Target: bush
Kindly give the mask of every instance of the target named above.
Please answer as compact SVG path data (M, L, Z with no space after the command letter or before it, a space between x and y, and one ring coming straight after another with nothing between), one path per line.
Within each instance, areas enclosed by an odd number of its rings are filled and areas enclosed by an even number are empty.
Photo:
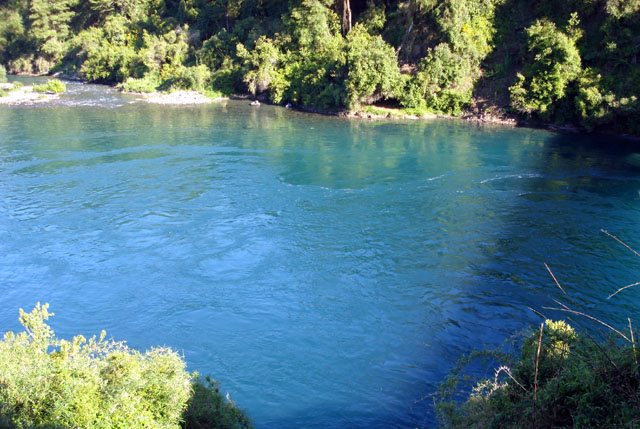
M242 73L238 65L229 59L226 58L219 69L211 73L210 82L211 91L220 93L225 96L233 95L236 90L242 83Z
M57 339L45 321L54 314L48 312L48 305L38 305L29 315L20 309L20 321L27 331L16 334L8 331L0 345L0 377L2 384L0 391L0 416L20 427L37 427L54 425L58 427L115 427L119 426L156 427L177 426L190 394L189 376L185 369L185 364L177 353L167 348L152 349L143 354L128 348L124 343L105 340L106 332L102 332L99 338L93 337L88 340L79 335L68 341Z
M54 79L52 80L48 80L46 84L38 85L33 85L33 91L43 93L52 93L57 94L62 93L66 91L66 85L58 79Z
M196 375L192 382L184 361L177 352L165 347L152 349L143 353L128 348L124 343L105 339L106 333L87 339L79 335L68 341L58 339L45 321L54 314L48 312L48 303L42 306L38 303L30 314L20 310L20 321L26 330L17 334L7 332L0 344L0 427L135 427L158 428L200 427L199 422L205 421L208 427L231 428L246 428L250 426L246 416L231 403L224 401L215 383L203 384Z
M257 93L261 93L268 89L271 83L275 78L277 71L278 62L281 55L278 49L273 43L273 41L265 36L261 36L256 42L255 48L251 51L248 51L243 44L239 43L236 48L238 57L243 60L244 76L244 81L248 86L249 91L254 97Z
M160 74L161 83L160 88L164 90L194 90L203 91L210 78L211 74L207 66L203 65L187 67L180 65L173 66L165 63Z
M600 344L587 335L580 334L565 322L547 320L542 331L536 329L527 336L521 348L521 356L511 363L511 368L504 366L498 369L494 378L481 381L477 384L468 400L462 405L451 400L456 377L448 382L442 392L445 399L438 406L439 415L446 424L453 427L527 427L533 424L540 427L632 427L640 412L637 395L640 384L640 368L635 347L630 344L626 346L617 345L612 339Z
M226 402L223 397L219 389L218 383L207 376L204 381L195 373L192 381L193 393L188 403L188 407L184 414L185 424L184 426L189 429L206 429L210 428L231 429L235 428L240 429L252 427L246 415L231 402Z
M156 77L149 74L144 77L139 79L133 78L129 78L124 82L116 86L121 90L129 92L148 93L155 92L159 85L159 81L157 77Z
M0 63L0 82L6 82L7 80L6 72L6 68L2 65Z
M448 43L441 43L429 51L419 65L418 72L412 77L408 79L407 88L399 97L402 105L409 108L428 109L435 112L458 115L471 103L472 92L470 86L462 84L470 74L470 63L452 50Z
M234 43L231 35L223 28L220 32L214 35L209 39L204 42L200 50L196 53L196 57L199 63L207 66L211 70L216 70L222 67L225 59L230 58L233 54L233 47L237 44Z
M526 29L527 39L528 58L522 73L518 74L516 84L509 88L512 107L519 112L527 114L536 114L545 119L551 119L555 107L554 104L565 97L568 85L578 77L581 71L581 58L576 43L580 35L570 31L566 33L557 29L555 24L547 20L538 20L533 25Z
M271 99L275 102L289 101L301 105L325 109L339 108L345 106L346 92L345 80L347 76L346 59L346 43L340 32L339 17L323 1L303 0L299 6L292 8L288 16L283 17L291 37L283 37L282 45L285 53L281 59L282 65L271 84Z
M347 107L356 108L362 103L366 103L368 98L373 96L386 97L393 97L400 86L401 78L396 55L394 49L379 36L373 36L367 32L366 28L360 24L356 24L347 36L347 55L348 75L346 84L347 90Z

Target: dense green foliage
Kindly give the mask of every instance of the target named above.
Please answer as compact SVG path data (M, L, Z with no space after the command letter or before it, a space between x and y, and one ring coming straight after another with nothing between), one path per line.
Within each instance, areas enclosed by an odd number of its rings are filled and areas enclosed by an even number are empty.
M111 2L104 0L0 0L0 61L13 73L46 73L60 71L93 81L119 84L121 89L139 92L186 89L227 94L245 92L277 102L325 110L361 109L364 105L383 102L409 109L459 115L467 111L509 113L535 121L580 124L589 129L604 129L640 133L640 71L637 64L640 47L640 3L636 0L572 0L560 3L549 0L404 0L135 0Z
M567 86L579 76L581 69L581 60L576 44L576 36L568 35L557 29L554 22L544 21L537 21L530 27L526 29L527 39L527 59L522 74L518 74L516 84L510 88L512 104L515 108L527 113L536 112L546 118L550 117L558 101L565 97Z
M6 70L6 69L4 66L0 65L0 83L5 82L7 81Z
M168 348L154 348L143 353L129 348L124 343L105 339L106 333L87 339L79 334L70 341L58 339L45 321L54 314L48 312L48 305L37 305L30 314L20 310L20 321L27 332L7 332L0 344L0 426L21 428L42 427L90 427L101 428L124 427L145 427L149 428L190 427L246 428L250 426L246 416L231 403L224 400L215 383L203 384L196 374L193 378L185 369L185 362L178 353Z
M509 365L498 368L495 378L483 380L476 385L469 399L462 405L450 399L457 388L458 372L443 388L444 401L437 406L441 417L448 427L634 427L640 414L640 368L638 364L639 352L633 343L622 347L611 340L600 344L588 335L580 334L563 321L555 322L547 320L542 331L536 330L528 335L521 347L521 355L513 359L508 356L501 356Z

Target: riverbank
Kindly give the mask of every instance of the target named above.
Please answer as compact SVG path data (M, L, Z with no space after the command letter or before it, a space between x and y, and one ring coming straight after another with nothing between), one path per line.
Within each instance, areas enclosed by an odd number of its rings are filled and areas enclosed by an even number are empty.
M640 141L640 136L630 134L604 130L591 131L574 124L560 126L552 123L545 123L519 118L506 112L506 110L493 108L485 110L476 108L469 110L458 116L432 113L428 112L415 112L390 105L372 105L366 106L356 111L334 110L327 110L288 104L284 106L270 103L264 96L256 97L262 104L276 106L306 113L312 113L327 116L333 116L357 120L404 120L408 121L441 119L460 120L488 126L523 127L535 129L546 129L561 133L588 133L604 135L636 142ZM175 106L203 105L230 99L235 100L245 100L249 103L256 98L248 94L237 94L227 97L213 97L194 90L189 91L185 90L169 92L153 92L149 93L125 91L120 90L121 93L135 96L134 102L140 102L149 104ZM5 96L0 98L0 105L25 105L57 100L60 95L33 92L32 85L26 85L19 89L12 89L12 83L2 83L0 87L9 93ZM52 77L76 83L90 83L77 76L69 76L56 73ZM47 75L22 74L18 76L43 77ZM104 87L115 88L111 84Z

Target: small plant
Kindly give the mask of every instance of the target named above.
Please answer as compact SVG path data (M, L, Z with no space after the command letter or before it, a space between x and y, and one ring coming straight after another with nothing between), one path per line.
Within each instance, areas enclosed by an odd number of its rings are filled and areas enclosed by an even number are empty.
M9 95L8 91L7 91L4 89L0 89L0 97L4 97Z
M38 85L33 85L33 92L59 94L66 91L66 85L61 81L57 79L51 79L53 80L48 80L46 84Z
M24 86L22 82L14 81L12 87L8 90L11 91L17 91L23 88L23 86Z

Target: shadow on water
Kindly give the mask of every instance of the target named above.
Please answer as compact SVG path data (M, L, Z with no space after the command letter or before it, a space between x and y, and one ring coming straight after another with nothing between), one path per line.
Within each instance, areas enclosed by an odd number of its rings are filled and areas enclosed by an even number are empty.
M448 350L448 368L452 365L456 357L471 350L498 347L508 337L516 338L526 329L539 323L543 320L528 308L540 311L548 318L569 320L571 324L604 336L612 333L589 319L542 307L559 307L555 300L612 324L624 332L629 316L635 324L640 322L637 303L640 298L640 290L629 290L625 297L607 300L607 296L622 286L637 282L640 278L637 256L601 232L604 228L636 248L640 247L637 218L640 213L640 150L634 142L607 136L558 134L529 130L519 142L517 138L504 148L507 152L514 151L499 170L504 170L478 183L473 197L481 200L487 196L491 198L480 215L491 217L495 230L467 243L473 248L471 261L460 266L460 275L471 280L457 284L457 303L446 310L450 313L438 336L450 339L443 342L442 348ZM495 363L473 366L468 370L475 376L492 377ZM546 270L544 263L548 264L567 293L563 294ZM424 427L434 425L433 416L427 409ZM473 235L476 221L468 222L467 234ZM523 149L522 145L533 146L536 150Z

